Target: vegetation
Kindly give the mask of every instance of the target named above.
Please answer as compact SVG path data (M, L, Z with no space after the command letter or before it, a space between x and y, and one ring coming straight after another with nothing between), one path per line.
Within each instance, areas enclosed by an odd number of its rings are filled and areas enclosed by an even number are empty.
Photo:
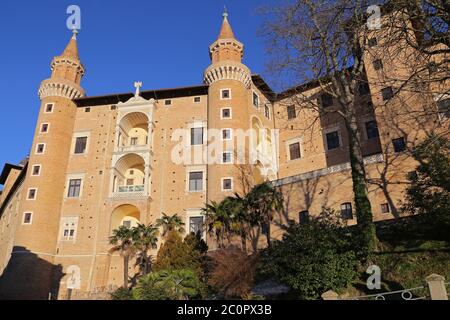
M287 285L294 290L298 298L305 299L315 299L320 298L321 293L331 289L335 291L345 287L356 279L358 262L357 255L353 248L353 241L350 233L331 212L327 212L316 218L312 218L307 224L296 224L289 227L282 240L274 242L273 246L265 250L262 255L259 270L260 277L269 278L274 277Z
M123 266L124 270L123 277L123 288L128 288L128 281L129 277L128 273L129 265L130 258L134 255L135 251L135 247L133 245L133 238L134 234L133 230L124 226L121 226L117 229L113 230L113 234L109 239L110 243L114 246L112 249L114 251L118 251L123 258L123 262L124 262Z
M164 213L162 213L162 218L158 218L156 221L156 226L158 227L162 227L163 229L162 234L161 234L164 238L169 232L174 231L180 233L184 233L184 224L181 219L177 214L175 214L171 216L167 215Z
M404 205L404 210L412 214L420 214L423 223L440 230L447 235L447 239L450 239L450 169L450 141L446 138L433 134L413 150L413 154L415 158L419 163L415 174L409 177L411 184L407 190L406 201Z

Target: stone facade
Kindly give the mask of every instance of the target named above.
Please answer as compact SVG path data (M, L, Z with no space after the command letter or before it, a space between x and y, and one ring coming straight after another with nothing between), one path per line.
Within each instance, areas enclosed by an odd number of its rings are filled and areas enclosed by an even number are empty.
M274 94L259 75L254 75L242 62L244 46L236 39L225 14L219 38L209 47L212 64L204 72L204 84L192 87L145 91L140 90L141 84L136 82L136 92L98 97L85 97L80 84L85 69L79 60L75 34L63 53L52 61L50 78L43 81L39 90L41 105L32 147L28 161L20 166L6 166L0 180L4 187L0 199L0 297L34 299L81 297L101 297L122 284L123 264L119 253L113 253L107 239L120 224L153 223L164 213L171 215L177 213L185 220L187 231L195 230L205 203L248 190L248 186L268 179L281 189L286 200L287 210L276 219L277 224L300 220L301 212L317 214L325 207L346 211L350 223L356 223L352 210L352 184L349 166L347 135L343 124L337 116L320 117L315 126L309 126L317 116L313 111L296 107L295 93ZM424 123L408 117L411 113L408 108L422 108L431 102L423 97L412 96L413 103L383 103L376 71L367 66L370 93L358 97L361 107L359 121L369 183L369 195L375 220L390 219L397 215L409 174L417 164L408 154L392 150L392 138L405 137L408 143L418 143L432 124L438 127L443 124L431 114ZM226 135L251 129L270 132L276 129L276 135L249 135L244 137L245 147L232 149ZM242 157L246 164L226 163L223 153L203 157L202 152L212 149L212 143L219 144L232 160ZM367 137L366 123L372 121L378 124L379 135ZM318 87L310 84L301 93L315 98L321 93ZM338 148L330 149L325 135L337 132ZM227 134L219 130L219 141L211 141L206 129L229 130ZM299 158L291 159L290 145L299 143ZM395 70L403 61L385 61L385 68ZM190 154L191 162L178 162L173 159ZM271 228L272 237L280 238L282 229ZM205 236L211 250L215 248L215 242ZM371 66L373 57L367 55L366 65ZM137 271L131 265L130 275ZM213 164L206 160L218 158Z

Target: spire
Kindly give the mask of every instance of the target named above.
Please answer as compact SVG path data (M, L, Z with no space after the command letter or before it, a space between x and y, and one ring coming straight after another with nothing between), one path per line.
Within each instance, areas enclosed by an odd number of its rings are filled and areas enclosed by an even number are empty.
M72 58L78 60L79 60L78 50L77 45L77 36L78 32L77 29L73 29L73 34L69 42L61 56Z
M234 34L232 30L231 26L228 21L228 13L226 7L224 7L223 20L222 26L220 32L218 39L229 39L234 38Z

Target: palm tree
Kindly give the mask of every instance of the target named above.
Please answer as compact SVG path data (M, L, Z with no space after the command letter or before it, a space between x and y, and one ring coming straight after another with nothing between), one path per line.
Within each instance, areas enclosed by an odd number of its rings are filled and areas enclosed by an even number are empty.
M225 238L230 239L231 227L231 217L228 211L229 207L229 198L225 198L222 202L218 203L215 201L211 201L211 204L206 204L205 208L202 209L202 212L205 217L205 222L204 224L206 228L208 233L214 236L218 244L219 248L224 247Z
M191 297L199 295L200 293L201 282L199 280L197 274L193 270L187 269L180 269L178 270L163 270L159 272L155 282L165 288L170 292L172 297L177 300L187 300Z
M135 249L133 245L133 235L134 231L131 229L122 225L118 229L114 229L112 236L109 237L109 243L114 246L111 251L118 251L123 258L124 262L124 266L123 283L124 288L128 288L128 278L129 278L128 274L129 262L130 258L134 255Z
M251 223L257 225L260 229L267 228L265 233L267 238L267 244L270 248L271 243L270 234L270 226L273 220L275 213L281 211L283 208L283 198L280 192L268 182L263 183L255 186L249 193L244 196L244 201L246 209L250 217Z
M148 274L149 270L149 262L148 251L151 249L156 249L157 247L159 229L151 224L147 225L143 224L138 224L136 227L132 228L133 234L133 244L140 253L141 263L141 270L144 275Z
M158 227L162 226L163 228L162 236L164 237L166 236L168 232L173 231L180 233L184 232L184 227L183 229L184 224L179 216L176 214L169 216L164 213L162 213L162 217L157 219L156 222L156 226Z

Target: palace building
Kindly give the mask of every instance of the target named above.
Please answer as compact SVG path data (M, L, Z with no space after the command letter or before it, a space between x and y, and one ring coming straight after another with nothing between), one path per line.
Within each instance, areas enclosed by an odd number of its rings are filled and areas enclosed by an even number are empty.
M249 186L268 180L281 189L287 206L285 212L276 219L278 223L301 222L327 207L337 211L352 224L357 223L354 211L347 132L343 122L337 114L319 115L316 111L299 107L295 98L300 92L332 108L334 101L314 81L280 93L273 92L260 75L255 74L243 63L244 47L234 34L226 13L217 39L209 47L210 65L204 72L204 83L189 87L151 90L141 90L142 83L136 82L132 93L86 96L81 82L85 72L77 47L77 33L73 35L63 52L51 61L51 74L39 87L40 110L31 149L28 157L19 164L6 164L0 176L3 189L0 198L0 298L42 299L75 297L85 298L110 291L123 283L123 262L119 254L112 251L108 239L114 229L121 225L133 226L139 223L154 223L163 213L182 216L187 232L200 230L203 220L202 209L206 203L248 190ZM387 73L395 73L407 62L410 51L382 61L375 56L384 44L379 41L365 61L368 86L362 86L358 96L361 108L358 120L369 185L368 193L375 221L390 219L399 216L408 174L413 174L416 163L405 149L421 140L431 125L439 128L447 119L448 113L432 113L426 121L410 116L414 110L433 105L422 95L407 92L409 104L397 102L390 86L380 85L380 67ZM282 230L276 226L270 229L272 238L280 237ZM213 143L219 151L204 158L204 151L209 152ZM205 238L211 250L215 248L214 242L205 234ZM240 133L243 143L241 147L233 145ZM130 276L137 270L130 263Z

